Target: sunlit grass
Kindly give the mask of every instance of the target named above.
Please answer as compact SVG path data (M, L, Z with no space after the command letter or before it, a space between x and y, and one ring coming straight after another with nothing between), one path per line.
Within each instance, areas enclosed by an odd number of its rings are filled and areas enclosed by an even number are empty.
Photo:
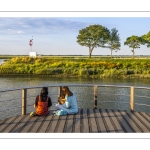
M26 56L14 57L8 60L2 65L0 65L0 75L30 75L40 75L61 76L75 76L77 77L82 76L86 77L111 78L134 77L145 78L149 78L150 76L150 59L111 59L98 58L93 58L89 59L89 58L78 57L72 58L74 57L41 57L33 58Z

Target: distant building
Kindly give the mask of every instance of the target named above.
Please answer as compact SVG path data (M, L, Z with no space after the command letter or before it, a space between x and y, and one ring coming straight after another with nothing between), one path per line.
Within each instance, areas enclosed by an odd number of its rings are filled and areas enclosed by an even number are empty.
M37 57L37 52L31 52L30 51L29 56L34 58Z

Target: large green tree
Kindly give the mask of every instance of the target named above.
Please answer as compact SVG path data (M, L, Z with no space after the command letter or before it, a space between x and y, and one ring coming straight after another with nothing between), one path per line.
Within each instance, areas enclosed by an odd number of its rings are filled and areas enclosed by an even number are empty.
M147 47L150 47L150 30L148 33L142 36L142 38L145 45L146 43Z
M120 42L120 38L118 32L119 31L115 28L111 29L107 43L107 45L103 47L108 48L109 48L111 52L111 59L112 57L112 52L113 50L117 51L120 50L121 43Z
M81 45L81 46L85 46L89 48L89 58L91 58L92 53L93 49L99 47L103 47L104 45L105 44L106 44L109 37L109 30L105 27L104 27L101 25L91 25L87 27L80 30L79 31L79 35L77 37L77 43Z
M132 36L127 38L125 42L124 41L124 45L128 45L131 49L132 47L131 53L132 51L132 58L134 58L135 50L135 49L140 48L140 45L144 43L143 42L142 38L134 35Z

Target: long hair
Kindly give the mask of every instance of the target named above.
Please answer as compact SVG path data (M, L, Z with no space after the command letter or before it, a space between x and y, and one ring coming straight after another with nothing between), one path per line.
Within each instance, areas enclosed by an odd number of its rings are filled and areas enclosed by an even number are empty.
M39 96L38 101L41 102L41 101L44 102L46 101L48 94L48 87L43 87L41 90L41 92Z
M69 86L63 86L62 89L62 96L67 94L68 96L72 96L73 94L68 87Z
M48 95L48 87L43 87L41 90L41 95Z

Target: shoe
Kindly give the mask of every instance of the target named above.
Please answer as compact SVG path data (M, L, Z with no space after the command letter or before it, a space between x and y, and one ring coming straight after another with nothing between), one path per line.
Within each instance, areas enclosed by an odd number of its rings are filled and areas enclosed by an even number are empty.
M30 115L30 117L36 116L36 113L35 112L31 112Z

